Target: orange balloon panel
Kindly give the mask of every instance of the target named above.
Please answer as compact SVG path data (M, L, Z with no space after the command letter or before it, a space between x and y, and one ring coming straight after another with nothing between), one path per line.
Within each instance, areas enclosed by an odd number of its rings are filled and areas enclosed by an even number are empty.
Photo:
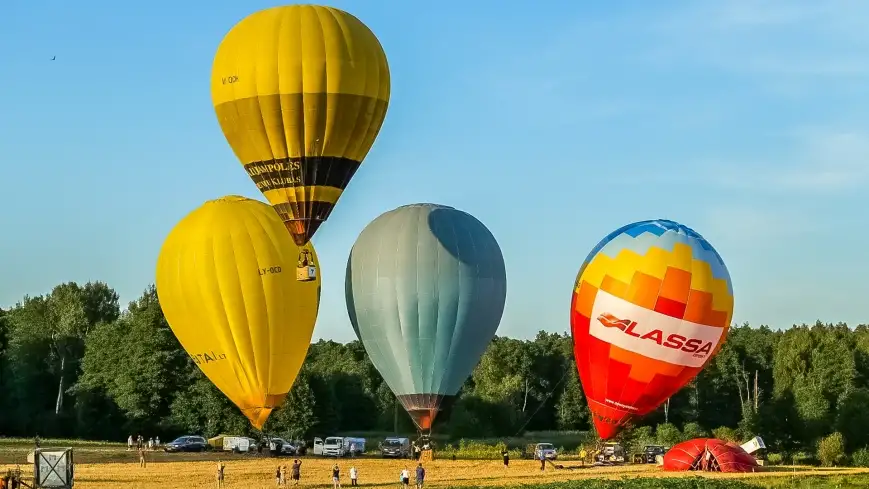
M610 440L631 419L649 413L693 379L718 351L726 338L733 310L733 295L730 276L720 256L702 236L689 228L672 221L656 220L638 222L621 228L607 236L591 252L580 269L572 296L571 323L575 357L580 378L599 437Z

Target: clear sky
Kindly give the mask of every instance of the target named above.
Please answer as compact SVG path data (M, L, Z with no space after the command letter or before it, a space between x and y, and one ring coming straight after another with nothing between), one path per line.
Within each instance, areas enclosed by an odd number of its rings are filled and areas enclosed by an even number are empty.
M499 334L530 338L537 330L568 331L570 294L578 268L590 249L609 232L628 222L665 217L693 227L716 247L731 270L736 298L735 321L784 327L796 322L833 321L868 322L869 262L866 258L869 172L869 1L721 0L586 2L479 1L391 2L335 0L331 5L351 11L375 32L386 50L392 75L392 97L384 126L365 162L314 241L322 262L323 294L315 338L353 339L343 296L344 267L352 243L366 224L383 212L410 202L436 202L466 210L487 225L499 241L507 261L508 299ZM0 18L0 306L10 306L27 294L41 294L62 281L104 280L119 291L123 304L136 298L154 278L155 261L163 239L178 220L205 201L231 193L263 199L224 140L210 102L210 61L224 33L247 14L278 3L260 0L152 0L141 2L110 0L2 0Z

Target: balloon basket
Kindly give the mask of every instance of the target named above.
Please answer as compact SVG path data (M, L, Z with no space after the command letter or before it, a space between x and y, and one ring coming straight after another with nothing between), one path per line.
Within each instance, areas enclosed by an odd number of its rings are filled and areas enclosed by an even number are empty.
M420 454L419 461L420 463L433 461L434 459L433 450L429 449L430 450L422 450Z
M312 281L316 279L317 273L315 266L308 266L306 267L298 267L296 271L296 279L303 282Z
M308 249L303 249L299 254L296 272L296 277L297 281L312 281L316 279L317 275L317 268L314 263L314 261Z

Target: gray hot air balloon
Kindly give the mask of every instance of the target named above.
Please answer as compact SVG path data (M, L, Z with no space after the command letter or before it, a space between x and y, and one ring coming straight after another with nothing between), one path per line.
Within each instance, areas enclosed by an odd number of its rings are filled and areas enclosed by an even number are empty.
M490 231L473 216L450 207L434 204L414 204L400 207L379 216L362 231L351 251L346 270L345 292L349 316L355 331L375 366L408 412L420 430L429 430L443 400L456 394L472 371L496 332L503 312L506 295L505 266L500 248Z

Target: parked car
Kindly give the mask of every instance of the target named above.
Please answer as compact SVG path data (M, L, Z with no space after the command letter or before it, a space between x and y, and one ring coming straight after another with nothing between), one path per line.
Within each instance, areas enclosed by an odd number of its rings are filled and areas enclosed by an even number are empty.
M649 445L645 447L642 456L642 463L649 464L655 464L658 456L663 456L665 452L665 447L658 445Z
M164 448L165 452L201 452L206 450L208 446L207 440L201 436L182 436L166 444Z
M409 438L388 437L384 441L380 443L380 448L381 456L385 458L409 458L411 454L411 446Z
M539 460L541 458L541 454L548 460L553 460L557 459L557 452L553 444L549 443L539 443L535 446L534 457L535 460Z
M270 452L274 454L289 455L298 455L298 448L293 444L281 438L271 438L269 441L269 448Z

